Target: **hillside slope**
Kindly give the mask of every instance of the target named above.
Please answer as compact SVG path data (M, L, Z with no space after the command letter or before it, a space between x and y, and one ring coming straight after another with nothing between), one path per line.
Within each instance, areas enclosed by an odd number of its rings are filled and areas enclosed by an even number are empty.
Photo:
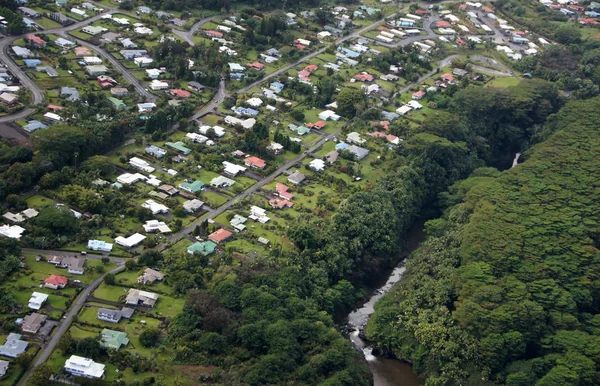
M446 210L444 217L427 223L429 238L408 260L406 277L379 304L367 330L368 337L380 347L403 359L414 363L416 371L424 375L430 385L452 384L563 385L591 385L600 383L600 276L600 98L570 103L547 121L544 131L554 133L549 139L529 150L524 163L495 177L481 174L456 184L447 196L458 204Z

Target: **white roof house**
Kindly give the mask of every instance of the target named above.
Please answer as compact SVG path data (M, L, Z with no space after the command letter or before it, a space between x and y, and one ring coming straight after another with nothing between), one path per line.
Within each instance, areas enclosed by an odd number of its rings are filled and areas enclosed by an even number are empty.
M97 363L90 359L74 355L73 355L68 359L66 361L64 367L65 370L73 375L83 377L90 378L94 378L98 379L104 377L105 365L103 364Z
M102 59L96 56L87 56L83 58L83 60L84 62L89 65L90 64L102 64Z
M89 239L87 248L91 250L97 251L108 252L112 251L113 245L113 244L100 240L90 240Z
M11 238L18 239L22 236L22 234L25 230L25 229L17 225L4 225L0 226L0 235Z
M205 125L201 125L198 130L202 134L206 135L211 128L214 132L216 137L222 137L225 135L226 131L223 127L217 126L213 126L213 127Z
M396 110L397 113L401 115L405 115L406 114L412 110L410 106L405 105L400 107Z
M57 122L62 120L62 118L57 114L51 112L47 112L42 116L46 119Z
M145 240L146 236L136 233L126 238L120 236L116 238L115 239L115 243L122 246L129 248L136 246L144 240Z
M242 119L232 116L226 116L225 118L225 122L230 125L233 126L239 125L245 129L251 129L254 125L256 123L256 119L252 118L244 119L246 120Z
M138 57L134 58L134 63L140 67L145 67L154 62L152 58L141 56L143 57Z
M34 292L33 292L29 301L28 306L30 308L35 310L39 310L42 306L44 302L48 299L48 295L44 293Z
M144 26L134 27L134 32L138 34L147 35L151 35L153 34L153 30L150 28Z
M169 84L166 82L160 81L155 79L155 80L152 81L149 86L152 90L163 90L169 88Z
M230 71L233 72L241 72L245 71L245 67L244 67L237 63L228 63Z
M423 108L423 105L416 101L417 100L412 100L407 103L408 107L409 105L412 109L417 110Z
M117 177L117 181L122 184L126 185L130 185L136 183L140 181L145 181L149 178L139 173L132 174L128 173L125 173Z
M352 143L359 144L359 145L364 143L367 141L363 138L361 138L360 134L357 132L352 132L347 135L347 142Z
M325 163L323 160L319 159L315 159L309 163L309 167L315 171L319 172L324 170L325 168Z
M266 210L262 208L256 206L252 206L249 218L255 221L257 221L261 223L267 223L270 219L266 214Z
M334 112L335 111L329 110L325 110L319 114L319 118L322 120L329 120L338 121L340 118L341 117Z
M151 199L149 199L144 202L141 206L143 207L151 210L153 214L168 213L170 209L166 206L162 204L160 204Z
M160 222L157 220L150 220L143 224L143 225L145 232L150 233L156 232L165 233L170 233L171 229L167 226L165 222Z
M246 171L246 167L231 163L227 161L223 161L222 163L225 168L224 173L231 176L235 176Z
M259 98L254 97L252 98L247 100L246 103L247 104L253 107L260 107L263 103L263 101Z
M129 161L130 165L145 172L150 173L154 172L155 168L153 167L146 161L137 157L132 157Z

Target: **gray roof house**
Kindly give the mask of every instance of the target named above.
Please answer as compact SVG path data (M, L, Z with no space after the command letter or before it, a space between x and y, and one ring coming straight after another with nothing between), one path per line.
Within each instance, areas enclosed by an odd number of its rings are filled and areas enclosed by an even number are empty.
M79 101L80 99L80 95L79 91L75 88L71 87L62 87L61 90L60 95L63 96L67 96L66 101L72 102Z
M21 340L21 334L11 333L8 336L4 345L0 346L0 355L12 358L16 358L17 357L24 352L25 352L29 342Z
M304 174L303 174L298 171L293 172L288 178L288 181L296 185L301 184L305 179L306 178Z
M145 148L145 152L157 158L161 158L168 153L167 152L166 150L154 145L149 145Z
M29 121L27 125L23 126L23 129L31 133L37 130L47 128L48 126L41 122L36 120L31 120L33 121Z
M9 362L4 360L0 360L0 377L3 377L7 373L9 365Z
M97 312L97 318L100 320L113 323L118 323L121 318L130 319L134 312L134 309L124 307L120 310L111 309L105 308L99 308Z
M130 59L129 60L133 59L137 57L141 57L147 54L147 50L142 49L139 49L135 50L122 50L118 52L126 59Z

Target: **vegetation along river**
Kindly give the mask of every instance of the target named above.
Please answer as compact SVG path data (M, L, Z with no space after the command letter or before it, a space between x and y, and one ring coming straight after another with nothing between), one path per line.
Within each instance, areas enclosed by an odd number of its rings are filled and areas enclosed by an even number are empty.
M362 333L370 317L373 313L376 302L396 284L400 281L405 271L404 263L406 258L412 251L416 249L425 237L424 228L424 222L417 222L413 230L407 235L407 247L402 254L400 263L386 276L373 286L375 289L372 295L363 305L351 312L348 316L348 326L349 338L354 346L362 352L368 364L373 376L375 386L415 386L420 385L420 380L414 372L409 364L401 361L373 354L373 349L369 346L369 342L363 340Z

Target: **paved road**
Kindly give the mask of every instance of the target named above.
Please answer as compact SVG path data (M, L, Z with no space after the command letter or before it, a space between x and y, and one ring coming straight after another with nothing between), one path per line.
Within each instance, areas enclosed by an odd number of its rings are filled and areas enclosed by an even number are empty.
M213 20L216 16L205 18L197 22L192 26L190 30L186 31L176 30L178 29L172 29L172 33L178 36L192 46L194 46L193 38L196 32L205 24Z
M51 339L45 347L43 347L34 364L29 369L22 379L19 385L22 386L26 386L29 379L36 368L47 360L65 332L67 331L75 317L86 302L88 298L93 292L102 282L107 273L105 273L86 288L81 293L66 315L66 317L62 320L58 329L54 334ZM108 273L117 273L123 271L125 268L124 264L120 264Z

